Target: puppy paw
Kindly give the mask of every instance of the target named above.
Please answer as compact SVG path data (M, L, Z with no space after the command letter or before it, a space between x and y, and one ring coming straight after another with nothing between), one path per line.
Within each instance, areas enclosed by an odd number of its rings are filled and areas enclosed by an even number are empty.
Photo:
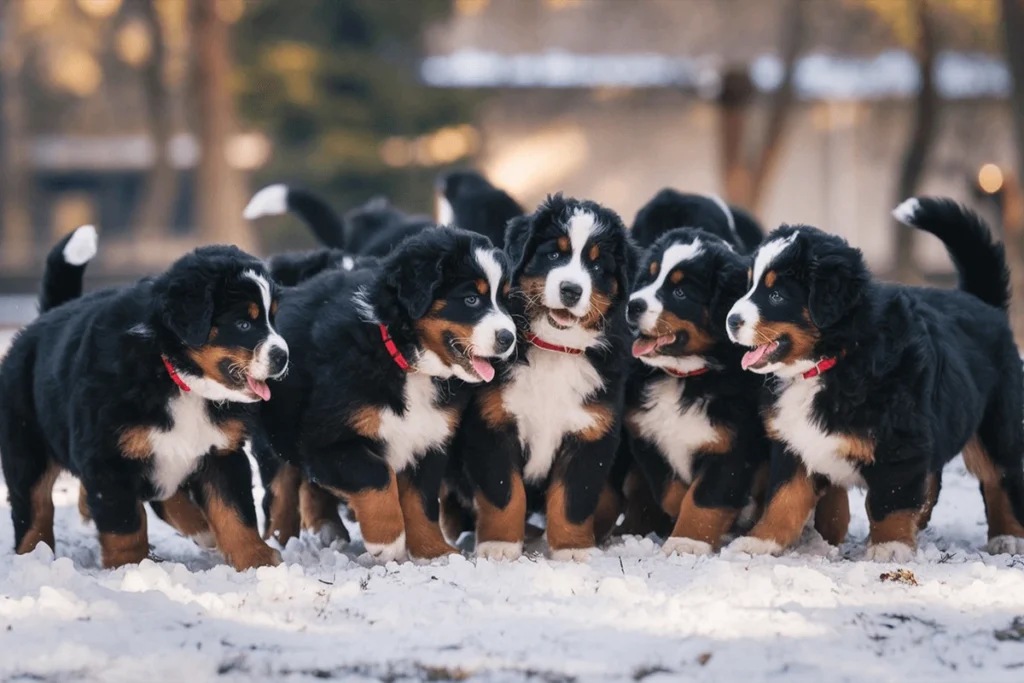
M407 557L405 532L403 532L392 542L385 544L366 542L365 545L367 552L374 560L382 564L392 561L404 561Z
M916 553L914 548L904 543L897 541L891 541L882 543L870 544L866 551L865 560L884 563L906 563L914 560Z
M742 553L752 555L768 555L777 556L783 551L783 547L774 541L767 539L762 539L752 536L744 536L734 540L727 548L731 553Z
M350 536L346 528L342 525L332 522L324 522L319 528L311 532L312 536L325 548L331 547L335 542L340 541L347 544L350 540Z
M205 550L211 550L216 549L216 540L214 534L210 531L202 531L189 537L196 545Z
M475 551L475 556L479 559L485 559L493 561L514 561L521 557L523 545L522 542L484 541L477 544Z
M1005 554L1014 555L1024 555L1024 538L1010 535L1002 535L991 538L988 542L987 548L989 553L993 555Z
M682 537L671 537L666 540L661 549L666 556L679 555L708 555L712 553L713 549L711 544L698 540Z
M281 554L276 550L264 544L260 544L247 549L243 552L233 554L229 559L230 562L236 571L242 572L248 569L266 566L276 566L282 563Z
M565 561L588 562L595 548L567 548L565 549L552 549L550 555L551 559L557 561Z

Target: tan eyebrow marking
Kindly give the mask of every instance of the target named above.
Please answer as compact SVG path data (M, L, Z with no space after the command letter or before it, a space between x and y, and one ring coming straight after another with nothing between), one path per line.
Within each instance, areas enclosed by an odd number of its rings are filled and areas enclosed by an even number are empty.
M489 286L486 280L482 279L478 279L475 284L477 290L479 294L483 295L487 294L489 290Z
M765 274L764 281L765 285L770 288L773 287L777 279L777 274L775 270L770 270Z
M670 277L670 281L674 284L678 284L684 277L684 273L680 270L676 270L671 273Z
M652 261L650 265L649 270L651 276L656 276L658 272L659 268L659 263L656 261Z
M258 319L259 315L259 305L255 303L250 302L248 309L248 313L250 317L254 320Z
M570 249L570 241L568 236L563 236L558 239L557 243L560 251L564 252L568 252Z
M600 254L600 248L598 244L594 244L591 248L588 255L591 261L596 261Z

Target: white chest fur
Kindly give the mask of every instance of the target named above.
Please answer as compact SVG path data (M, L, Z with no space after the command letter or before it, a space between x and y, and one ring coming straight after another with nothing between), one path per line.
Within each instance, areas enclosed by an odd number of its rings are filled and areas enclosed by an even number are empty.
M407 376L404 399L405 411L400 415L388 408L381 409L378 436L386 445L388 462L396 473L404 470L431 449L444 446L451 436L454 422L451 418L451 410L436 406L438 390L430 376L422 373L414 373Z
M173 494L185 479L194 472L199 461L213 449L226 448L229 444L229 438L209 417L206 400L194 393L182 393L169 401L168 408L173 425L169 431L153 429L148 433L152 454L150 479L159 499L165 499Z
M521 445L528 450L528 459L524 468L524 479L537 482L547 476L563 438L567 433L581 431L593 426L596 419L584 407L585 402L603 386L603 379L585 356L568 354L532 347L526 351L529 364L514 367L510 384L503 391L505 409L515 417Z
M687 484L693 481L693 456L698 448L719 438L719 434L713 427L707 415L705 406L701 401L682 408L679 400L684 380L667 376L651 383L645 391L642 405L631 417L632 426L646 439L654 443L677 475Z
M835 484L847 487L863 485L863 481L853 463L846 456L847 448L843 438L825 432L813 417L813 403L815 397L822 387L820 376L808 379L795 378L783 389L775 404L775 414L772 426L777 436L789 446L803 460L809 472L825 475Z

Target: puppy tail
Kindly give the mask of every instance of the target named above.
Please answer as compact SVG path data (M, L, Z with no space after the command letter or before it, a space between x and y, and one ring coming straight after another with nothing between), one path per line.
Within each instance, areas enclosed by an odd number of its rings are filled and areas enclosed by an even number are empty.
M990 305L1007 310L1010 299L1010 276L1003 245L993 239L990 229L978 215L952 200L935 198L911 198L900 204L893 212L893 216L901 222L934 235L944 243L958 271L961 289L974 295Z
M84 273L87 264L97 254L98 235L94 225L83 225L62 238L52 249L47 258L43 275L39 304L40 312L45 312L68 301L78 298L82 294Z
M341 219L322 198L305 190L289 187L283 184L274 184L263 188L253 195L243 212L243 217L247 220L253 220L259 217L289 213L294 213L308 225L322 245L344 250L344 227Z

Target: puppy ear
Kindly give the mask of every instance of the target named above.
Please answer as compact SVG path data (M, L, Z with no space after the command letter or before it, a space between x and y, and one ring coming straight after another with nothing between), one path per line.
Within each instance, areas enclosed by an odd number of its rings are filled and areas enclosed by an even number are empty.
M725 248L716 250L716 268L714 278L714 289L709 308L709 312L713 329L724 334L726 320L728 313L736 302L744 296L748 288L747 275L747 270L749 266L749 259Z
M526 256L526 248L532 234L533 218L530 214L512 218L506 223L505 242L505 251L511 268L514 273L520 271Z
M838 323L859 301L868 282L867 271L860 251L844 245L843 249L834 249L822 255L816 255L810 261L810 287L808 305L811 322L819 329L825 329Z
M161 322L186 345L192 347L202 346L208 341L214 311L213 284L208 278L196 277L196 272L186 272L164 276L169 278L164 284L158 297Z
M617 276L619 291L624 299L628 298L636 278L639 266L640 251L623 227L622 252L618 265Z
M405 242L401 257L390 261L391 267L387 276L387 284L393 290L399 306L414 320L424 317L432 304L436 292L442 281L443 275L442 263L445 253L451 253L450 249L433 248L430 244L419 241L410 241ZM402 267L394 267L400 263Z

